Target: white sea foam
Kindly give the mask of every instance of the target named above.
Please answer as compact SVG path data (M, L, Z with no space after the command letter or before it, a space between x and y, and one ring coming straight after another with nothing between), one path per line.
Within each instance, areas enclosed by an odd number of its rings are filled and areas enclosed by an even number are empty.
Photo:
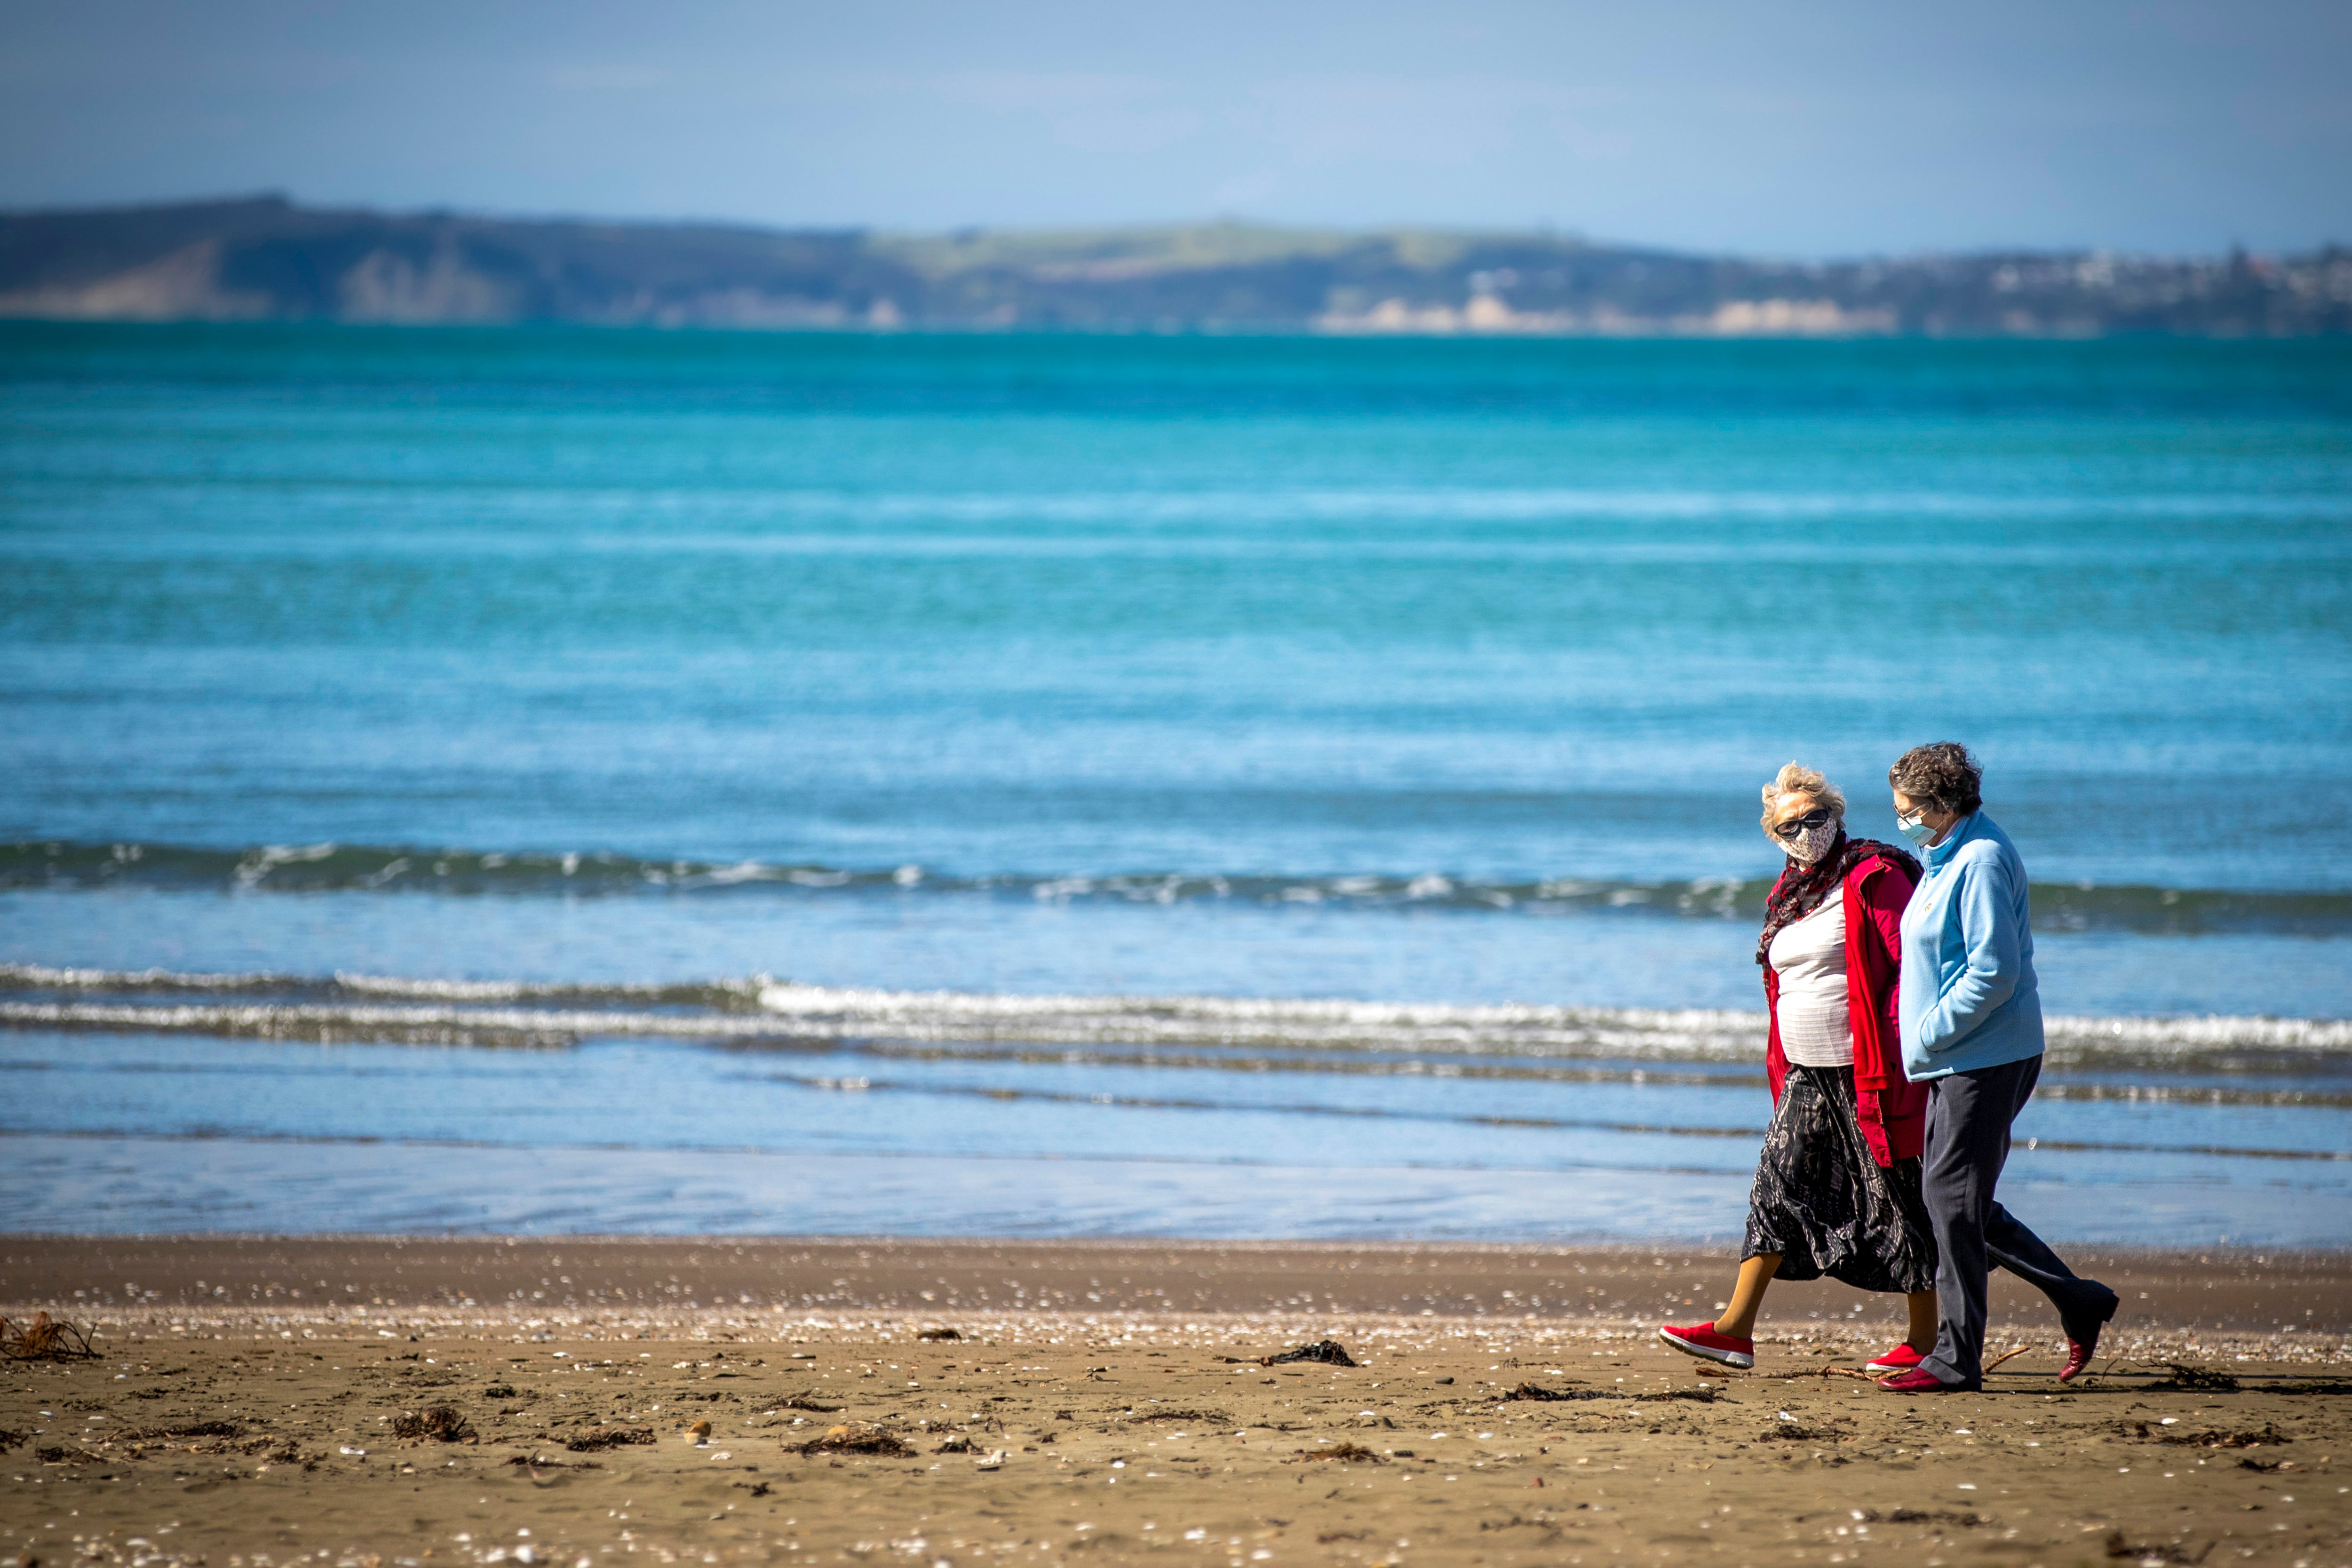
M805 1039L884 1038L924 1042L1224 1047L1282 1050L1349 1050L1447 1056L1752 1061L1762 1050L1764 1015L1739 1010L1618 1008L1300 999L926 992L814 986L753 977L675 984L614 984L420 979L362 975L212 974L0 965L0 987L19 992L107 994L103 999L0 1001L0 1026L152 1029L261 1037L437 1039L487 1044L621 1036L742 1040L782 1036ZM2060 1059L2216 1059L2241 1052L2315 1059L2352 1050L2352 1021L2232 1016L2172 1018L2057 1016L2046 1020L2053 1056ZM255 996L242 1003L141 1000L157 994Z
M1709 1057L1752 1054L1759 1048L1767 1020L1761 1012L1178 996L1039 995L866 990L770 984L757 993L761 1007L801 1024L864 1026L862 1032L939 1031L939 1037L1201 1041L1259 1045L1389 1045L1491 1054L1590 1054L1597 1045L1611 1054ZM2058 1016L2045 1020L2053 1047L2140 1047L2329 1052L2352 1050L2352 1021L2230 1016L2168 1018Z
M1299 1050L1370 1050L1465 1056L1623 1057L1655 1059L1738 1059L1756 1051L1761 1016L1694 1011L1686 1014L1597 1010L1584 1019L1506 1021L1512 1009L1457 1009L1305 1004L1297 1011L1171 1007L1164 999L947 996L794 988L793 1005L763 1016L640 1012L614 1009L296 1002L230 1004L0 1001L0 1026L100 1028L302 1039L407 1039L428 1043L548 1043L597 1036L739 1040L783 1036L805 1039L884 1038L938 1042L1218 1046Z

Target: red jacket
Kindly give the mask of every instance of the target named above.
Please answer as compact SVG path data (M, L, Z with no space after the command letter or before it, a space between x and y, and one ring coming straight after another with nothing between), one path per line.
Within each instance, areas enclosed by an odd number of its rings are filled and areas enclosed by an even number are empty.
M1846 968L1858 1120L1877 1163L1883 1166L1921 1155L1928 1085L1909 1083L1902 1068L1896 1006L1900 958L1899 923L1914 886L1903 868L1874 854L1850 871L1842 885L1846 936ZM1768 963L1762 969L1769 1024L1768 1073L1776 1105L1789 1069L1777 1023L1778 974Z

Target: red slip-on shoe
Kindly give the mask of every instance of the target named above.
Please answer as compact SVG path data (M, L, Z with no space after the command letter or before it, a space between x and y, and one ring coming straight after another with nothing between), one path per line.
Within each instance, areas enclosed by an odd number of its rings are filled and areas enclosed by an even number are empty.
M1920 1364L1926 1353L1911 1347L1906 1342L1897 1345L1867 1363L1865 1370L1874 1373L1887 1374L1910 1371Z
M1922 1366L1879 1380L1878 1386L1888 1391L1905 1394L1933 1394L1968 1392L1970 1385L1960 1384L1946 1384Z
M1673 1347L1688 1354L1740 1369L1750 1369L1755 1363L1752 1339L1733 1337L1716 1332L1713 1321L1693 1326L1662 1326L1657 1332L1659 1338Z
M2093 1285L2105 1297L2096 1317L2086 1322L2066 1323L2062 1317L2062 1328L2067 1342L2067 1358L2057 1377L2060 1382L2070 1382L2084 1371L2095 1354L2105 1325L2114 1318L2119 1306L2119 1298L2110 1289L2093 1281Z
M2067 1359L2057 1375L2060 1382L2071 1382L2084 1370L2095 1352L2103 1324L2095 1324L2090 1327L2084 1338L2077 1339L2071 1336L2067 1339Z

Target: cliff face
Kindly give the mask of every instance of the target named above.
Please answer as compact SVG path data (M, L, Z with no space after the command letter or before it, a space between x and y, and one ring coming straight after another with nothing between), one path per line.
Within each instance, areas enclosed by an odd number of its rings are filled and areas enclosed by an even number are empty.
M913 237L706 226L555 222L310 209L271 197L144 207L0 215L0 317L95 320L290 320L439 324L541 321L722 328L1059 328L1081 330L1276 330L1370 333L1791 336L1886 333L2089 335L2123 331L2280 336L2352 332L2352 253L2336 248L2286 260L2125 258L2100 255L1976 255L1808 265L1685 256L1544 236L1292 231L1234 225Z

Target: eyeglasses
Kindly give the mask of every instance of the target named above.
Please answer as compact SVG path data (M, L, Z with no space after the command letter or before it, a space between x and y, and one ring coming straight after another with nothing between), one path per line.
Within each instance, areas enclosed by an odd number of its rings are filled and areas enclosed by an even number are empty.
M1793 839L1801 832L1817 828L1832 821L1832 814L1825 807L1817 807L1801 816L1774 826L1771 830L1775 836L1787 839Z

